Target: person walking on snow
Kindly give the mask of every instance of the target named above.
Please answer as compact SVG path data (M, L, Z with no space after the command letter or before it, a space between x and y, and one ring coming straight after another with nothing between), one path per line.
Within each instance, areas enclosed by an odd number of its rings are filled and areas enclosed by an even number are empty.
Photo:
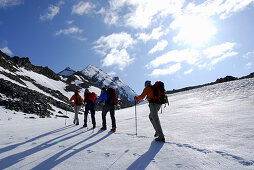
M95 117L95 105L94 101L97 99L97 95L93 92L94 93L90 92L89 93L89 89L86 89L84 95L85 110L84 117L84 123L83 127L87 127L87 119L88 113L90 110L93 127L93 130L96 126Z
M102 88L101 93L99 97L95 102L96 104L102 100L104 100L104 103L102 111L102 126L101 130L105 130L107 129L106 122L106 115L109 110L110 113L111 120L112 124L112 128L111 131L115 132L116 131L116 127L115 112L115 105L109 103L108 100L109 100L108 95L106 89L107 88Z
M75 90L74 95L70 98L69 102L70 100L70 102L74 100L74 113L75 111L74 121L73 123L77 125L79 125L79 120L78 115L80 110L83 103L83 99L82 98L79 94L79 91L77 90Z
M149 118L155 130L155 133L154 137L158 137L154 140L161 142L165 142L164 134L163 133L160 122L158 114L159 109L160 111L161 105L161 104L156 103L153 101L154 97L153 86L152 88L151 81L146 81L145 83L145 87L141 95L139 96L135 96L134 99L135 101L139 101L143 99L147 96L147 99L149 103L149 107L150 111Z

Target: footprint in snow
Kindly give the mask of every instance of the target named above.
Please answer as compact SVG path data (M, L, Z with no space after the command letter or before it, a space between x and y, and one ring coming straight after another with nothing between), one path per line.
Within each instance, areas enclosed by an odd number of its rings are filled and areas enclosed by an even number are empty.
M177 164L175 165L179 168L182 167L182 164Z
M110 153L105 153L103 154L107 157L110 157Z
M91 150L87 150L87 151L89 154L94 152L96 151Z
M137 156L140 157L141 155L137 153L133 153L133 156Z

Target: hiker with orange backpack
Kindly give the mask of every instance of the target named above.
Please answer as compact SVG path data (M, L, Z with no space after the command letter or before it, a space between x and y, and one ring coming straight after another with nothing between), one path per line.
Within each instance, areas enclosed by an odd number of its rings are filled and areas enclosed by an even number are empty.
M79 120L78 115L80 110L83 103L83 99L82 98L79 94L79 92L80 91L76 90L75 89L74 94L70 99L69 102L70 100L70 102L74 100L74 110L75 114L73 123L77 125L79 125Z
M107 88L109 89L103 88L102 87L101 93L99 97L95 102L96 104L102 100L104 101L104 103L102 111L102 126L101 130L105 130L107 129L106 122L106 115L109 110L110 113L111 120L112 124L112 127L111 131L115 132L116 130L115 110L115 106L117 103L118 102L117 97L116 90L112 88Z
M84 123L83 127L87 127L87 119L88 113L90 110L93 127L93 130L96 126L95 115L95 106L94 102L97 98L97 95L93 92L89 92L89 89L86 89L84 93L84 98L85 108L84 119Z
M161 142L165 142L164 134L163 133L160 122L158 114L158 112L160 109L162 104L159 103L155 97L153 86L151 85L151 81L146 81L145 83L145 87L141 95L139 96L135 96L134 99L135 101L139 101L143 99L147 96L147 99L149 103L149 107L150 111L149 118L155 130L155 134L154 137L158 137L154 140Z

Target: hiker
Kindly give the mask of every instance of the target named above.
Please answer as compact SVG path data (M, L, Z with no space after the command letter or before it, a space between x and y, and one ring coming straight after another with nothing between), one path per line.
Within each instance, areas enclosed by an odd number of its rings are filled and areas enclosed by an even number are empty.
M139 101L143 99L147 96L147 99L149 103L149 107L150 111L149 118L155 130L155 134L154 137L158 137L154 140L161 142L165 142L164 134L163 133L160 122L158 114L159 109L160 111L161 105L161 104L156 103L154 100L154 93L153 88L151 84L151 81L146 81L145 83L145 87L141 95L139 96L135 96L134 99L135 101Z
M74 109L75 115L73 123L77 125L79 125L79 121L78 116L80 110L83 103L83 99L82 98L79 94L79 92L80 91L76 90L75 89L74 94L70 99L69 101L72 102L70 101L74 100Z
M106 122L106 115L109 110L110 113L111 120L112 124L112 128L111 131L115 132L116 130L115 110L115 106L117 103L117 98L116 94L115 89L111 88L108 88L106 91L106 88L102 88L101 93L99 97L95 102L97 104L102 100L104 100L104 103L102 111L102 126L101 130L105 130L107 129ZM113 92L115 96L112 96L112 95L111 91L115 91Z
M84 119L84 123L83 127L87 127L87 119L88 113L90 110L93 127L93 130L96 126L95 117L95 105L94 101L97 99L97 95L93 92L89 92L89 89L86 89L84 93L84 98L85 108Z

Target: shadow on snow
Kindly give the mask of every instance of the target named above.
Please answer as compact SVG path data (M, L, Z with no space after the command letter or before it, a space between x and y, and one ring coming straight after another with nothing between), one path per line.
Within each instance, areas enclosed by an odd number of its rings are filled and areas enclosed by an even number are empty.
M146 169L146 168L154 158L158 152L159 152L162 147L163 147L164 143L153 141L152 142L149 149L148 150L148 151L141 156L126 169L129 170L133 170Z

